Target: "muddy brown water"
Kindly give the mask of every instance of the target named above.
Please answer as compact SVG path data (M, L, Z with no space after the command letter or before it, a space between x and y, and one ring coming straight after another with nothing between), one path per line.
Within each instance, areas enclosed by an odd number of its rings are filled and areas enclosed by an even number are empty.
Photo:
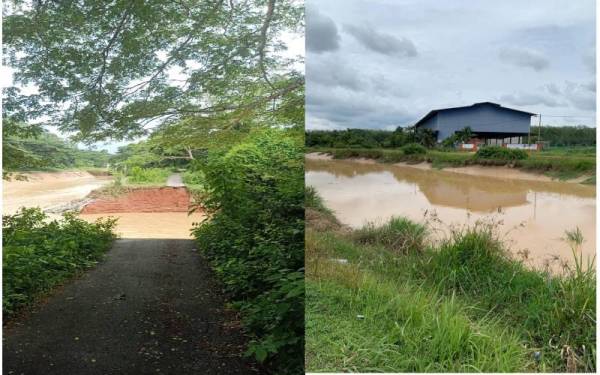
M532 174L530 179L504 178L497 174L493 176L476 176L471 169L468 173L460 173L459 168L448 171L427 169L402 165L386 165L362 161L334 160L308 155L306 161L306 184L315 187L326 203L335 213L341 222L355 228L363 225L367 222L383 222L394 216L403 216L419 222L426 222L432 227L435 241L448 235L451 228L458 228L482 222L496 224L499 234L515 255L521 258L526 257L526 262L535 267L560 268L561 264L572 260L572 249L565 240L565 231L579 228L583 234L584 240L581 250L585 259L594 259L596 238L595 225L596 194L594 186L590 186L543 179L536 180Z
M86 172L74 171L67 172L40 172L26 174L27 181L3 181L3 214L13 214L21 207L40 207L44 209L68 203L74 200L85 198L91 191L111 182L112 178L105 176L94 176ZM117 213L106 213L80 214L79 217L87 221L92 222L102 217L114 217L119 219L117 223L116 232L123 238L155 238L190 239L193 224L204 220L204 215L200 213L190 215L186 212L121 212ZM48 214L52 218L60 218L59 214Z
M91 191L99 188L111 182L112 178L108 176L94 176L87 172L81 171L70 171L66 172L36 172L24 174L27 179L22 181L17 180L3 181L3 214L12 214L18 211L19 207L40 207L44 209L68 203L74 200L86 197Z

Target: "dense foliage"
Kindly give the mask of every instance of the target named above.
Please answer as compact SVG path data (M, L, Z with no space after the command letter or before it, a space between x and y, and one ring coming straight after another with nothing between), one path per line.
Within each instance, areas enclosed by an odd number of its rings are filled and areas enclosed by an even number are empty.
M518 149L510 149L498 146L489 146L480 148L475 154L475 158L484 159L509 160L520 160L527 159L529 155L526 151Z
M299 2L290 0L225 1L221 0L149 1L55 1L11 0L4 3L3 32L4 62L15 69L14 79L17 86L6 89L3 117L25 122L49 115L49 124L55 125L86 141L127 138L147 133L147 124L175 122L189 118L210 118L213 127L221 127L265 111L265 103L302 91L303 77L294 67L293 60L276 53L286 48L280 37L285 32L297 33L303 31L303 8ZM38 89L34 94L27 93L20 87L34 83Z
M540 140L544 142L548 142L550 146L592 146L596 145L596 128L592 127L582 126L542 126L541 129L537 127L532 127L531 132L532 143L538 141L538 132L540 135Z
M355 148L398 148L410 143L418 143L427 147L432 147L435 142L435 138L429 129L420 129L415 132L412 128L405 128L399 127L393 131L362 129L354 129L327 131L316 130L314 131L307 131L305 136L306 140L306 146L311 147Z
M397 148L411 142L416 142L425 146L432 145L428 135L424 133L420 136L407 128L399 128L394 131L359 129L353 129L329 131L306 131L306 146L311 147L344 148ZM596 144L596 128L580 126L541 126L541 140L552 146L590 146ZM450 146L457 142L468 140L473 134L472 130L467 127L444 142L443 146ZM538 127L531 127L531 142L537 142Z
M422 155L426 154L427 150L425 147L419 144L415 143L409 143L401 148L403 153L406 155Z
M78 272L95 264L110 247L115 237L113 230L116 221L112 219L101 219L94 223L89 223L76 218L74 214L65 214L62 220L51 220L38 208L23 209L14 215L3 216L2 240L3 250L3 313L8 314L14 313L18 308L31 302L38 296Z
M127 182L130 184L149 184L164 185L168 178L171 173L168 169L154 168L142 168L137 166L133 166L127 173Z
M253 337L248 353L253 355L260 361L276 367L278 373L303 374L304 298L304 274L303 143L302 137L289 135L290 130L266 130L251 136L247 141L232 148L226 152L211 154L203 169L208 196L202 203L212 216L193 231L203 253L211 260L218 275L242 312L244 324Z

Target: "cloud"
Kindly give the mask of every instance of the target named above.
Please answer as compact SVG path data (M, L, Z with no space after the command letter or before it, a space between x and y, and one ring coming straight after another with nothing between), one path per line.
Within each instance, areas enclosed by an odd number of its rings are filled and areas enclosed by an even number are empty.
M590 72L594 74L596 73L596 56L595 49L583 55L582 58L583 63L588 70Z
M557 96L562 94L560 89L556 84L550 83L552 84L546 84L544 87L544 88L549 94Z
M545 70L549 65L549 60L542 54L532 49L517 47L507 47L500 50L499 56L502 61L513 64L513 65L531 68L537 71Z
M532 93L520 93L516 95L511 94L507 95L503 95L500 99L502 102L507 103L518 106L524 106L543 105L549 107L556 107L563 106L564 104L554 99L544 95Z
M447 3L436 0L368 1L360 0L306 0L307 8L317 8L320 13L307 13L307 33L324 19L328 20L334 37L328 52L308 52L306 67L307 128L363 128L382 129L413 124L432 109L468 105L488 99L508 106L546 115L544 123L555 125L576 124L596 125L592 118L595 90L595 75L592 71L595 34L595 7L591 0L579 2L556 0L554 5L547 5L547 0L535 0L525 3L514 0L484 4L461 1ZM513 17L515 7L524 10L519 17ZM567 88L566 81L576 82ZM574 116L572 121L567 119L566 115ZM309 35L309 48L313 48Z
M334 51L339 49L340 36L335 22L330 18L320 13L316 8L311 7L306 9L306 18L307 22L306 29L306 46L307 50L316 53L321 53L330 51Z
M576 108L582 110L591 111L596 109L596 104L595 89L592 91L590 91L589 83L585 84L567 81L565 84L564 94L566 99Z
M359 73L356 69L341 62L336 59L318 59L306 65L306 78L309 84L321 85L333 88L338 87L342 87L350 90L357 91L365 88L366 84L363 79L360 78Z
M417 50L413 42L406 38L398 38L389 34L379 32L368 26L360 26L345 24L344 26L344 30L355 38L356 38L359 43L369 50L379 53L390 56L413 57L417 56Z
M399 126L410 125L415 118L414 114L410 114L394 100L374 96L367 92L356 92L338 88L330 88L322 86L309 86L307 88L307 128L311 129L320 128L329 124L336 124L336 129L343 128L368 128L375 129L388 128L393 129Z

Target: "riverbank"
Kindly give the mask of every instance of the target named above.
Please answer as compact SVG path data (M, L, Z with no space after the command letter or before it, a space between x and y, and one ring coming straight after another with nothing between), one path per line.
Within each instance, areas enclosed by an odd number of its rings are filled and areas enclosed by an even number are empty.
M309 372L529 372L595 371L595 272L582 261L559 276L527 268L519 261L508 256L504 245L490 227L477 226L457 232L435 247L429 241L429 228L406 219L394 219L382 225L354 229L341 225L313 190L308 190L306 200L306 367ZM572 244L576 254L581 239L572 233Z
M465 167L477 167L474 171L485 175L487 170L496 175L500 166L504 169L500 174L512 169L512 173L520 178L541 179L556 179L569 182L595 184L596 156L540 154L531 153L526 159L518 160L484 159L478 158L472 153L464 152L445 152L433 150L429 150L424 154L406 154L400 149L395 150L385 149L358 149L336 148L311 148L306 150L308 155L323 154L330 155L335 159L369 159L384 163L404 163L408 165L420 165L421 168L452 169L459 172Z

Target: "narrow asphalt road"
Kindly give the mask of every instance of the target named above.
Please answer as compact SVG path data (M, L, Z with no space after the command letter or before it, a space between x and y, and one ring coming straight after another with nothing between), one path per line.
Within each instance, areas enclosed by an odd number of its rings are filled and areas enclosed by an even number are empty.
M177 173L170 175L167 180L166 185L170 187L182 187L186 185L183 182L181 174Z
M194 242L190 240L123 239L116 242L104 261L81 277L67 284L29 315L5 328L3 338L3 373L31 375L44 374L174 374L257 374L253 364L241 356L245 348L245 340L235 316L223 308L224 302L210 269L202 257L195 253Z

